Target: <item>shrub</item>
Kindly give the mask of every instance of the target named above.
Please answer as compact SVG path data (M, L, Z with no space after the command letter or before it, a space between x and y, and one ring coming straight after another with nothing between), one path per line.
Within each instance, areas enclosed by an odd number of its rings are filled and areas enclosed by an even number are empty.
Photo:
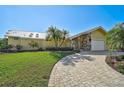
M124 64L120 63L119 63L117 64L116 65L116 70L121 73L124 74Z
M114 27L108 32L106 36L106 40L107 48L112 51L116 51L120 50L118 51L124 50L124 23L120 23L116 25L114 26L116 27Z
M46 50L53 51L72 51L73 49L74 48L66 47L60 47L62 48L58 47L59 48L53 47L48 47L50 48L46 48Z
M113 68L114 68L115 61L114 63L114 61L115 57L113 56L107 56L105 60L107 64Z
M8 45L8 40L4 38L5 39L0 39L0 50L2 50L7 49Z
M19 52L22 48L22 46L20 45L16 45L17 52L18 50Z
M124 60L124 55L119 55L121 56L117 56L116 59L117 61L121 61Z
M39 48L38 51L44 51L44 49L43 48Z
M7 45L7 47L5 48L9 49L13 48L13 45Z

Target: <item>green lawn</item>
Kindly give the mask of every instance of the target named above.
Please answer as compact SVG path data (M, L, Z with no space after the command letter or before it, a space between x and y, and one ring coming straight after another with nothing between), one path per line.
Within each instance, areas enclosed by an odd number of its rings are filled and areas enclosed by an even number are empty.
M4 54L0 54L0 86L20 86L24 87L33 86L47 86L48 84L49 76L52 69L55 63L63 57L67 55L72 54L72 52L24 52L22 53L18 53Z

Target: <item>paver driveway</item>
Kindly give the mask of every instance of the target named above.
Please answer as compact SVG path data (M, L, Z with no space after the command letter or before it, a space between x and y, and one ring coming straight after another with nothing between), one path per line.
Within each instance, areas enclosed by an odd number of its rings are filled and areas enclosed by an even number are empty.
M52 87L85 87L91 87L91 86L95 87L112 86L110 87L119 86L123 86L124 88L124 75L121 74L117 72L110 67L105 63L105 57L107 57L103 54L96 54L96 55L92 53L93 54L81 53L80 54L76 54L68 56L59 61L54 67L51 74L48 87L49 86Z

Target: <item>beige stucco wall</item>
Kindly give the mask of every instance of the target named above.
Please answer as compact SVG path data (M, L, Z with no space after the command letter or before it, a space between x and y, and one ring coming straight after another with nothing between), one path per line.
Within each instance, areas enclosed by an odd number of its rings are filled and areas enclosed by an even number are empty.
M19 38L18 40L14 40L14 38L12 37L8 37L8 44L13 45L13 46L20 45L24 47L21 49L26 50L33 50L38 48L33 48L28 44L32 41L37 42L39 46L40 47L44 48L45 47L43 43L44 43L44 40L37 39L33 39L23 38Z
M55 47L54 41L45 41L45 47ZM71 45L71 41L67 40L65 41L64 41L63 45L60 47L70 47Z
M28 44L32 41L37 42L39 46L40 47L38 48L43 48L44 49L48 47L54 47L54 42L53 41L49 41L38 39L22 38L17 39L19 40L14 40L14 38L12 37L8 37L8 44L9 44L14 46L19 45L23 46L22 50L32 50L39 49L37 48L33 48ZM62 47L70 47L70 41L66 41L66 43L65 41ZM14 47L13 49L15 49Z
M97 30L91 33L91 40L105 40L105 33L101 32L103 31Z
M101 40L104 41L104 47L106 51L107 49L105 42L106 33L103 31L100 30L102 29L99 29L91 33L91 40ZM91 41L91 42L92 42L93 41Z

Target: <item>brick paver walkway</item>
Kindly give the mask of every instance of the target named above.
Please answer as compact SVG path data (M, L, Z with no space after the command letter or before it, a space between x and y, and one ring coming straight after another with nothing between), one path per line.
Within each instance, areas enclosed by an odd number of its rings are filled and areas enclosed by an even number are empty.
M95 87L112 86L110 87L119 86L117 87L122 86L124 87L124 75L121 74L117 72L110 67L105 63L105 55L91 55L79 54L75 54L66 57L59 61L54 67L51 74L48 86L51 87Z

